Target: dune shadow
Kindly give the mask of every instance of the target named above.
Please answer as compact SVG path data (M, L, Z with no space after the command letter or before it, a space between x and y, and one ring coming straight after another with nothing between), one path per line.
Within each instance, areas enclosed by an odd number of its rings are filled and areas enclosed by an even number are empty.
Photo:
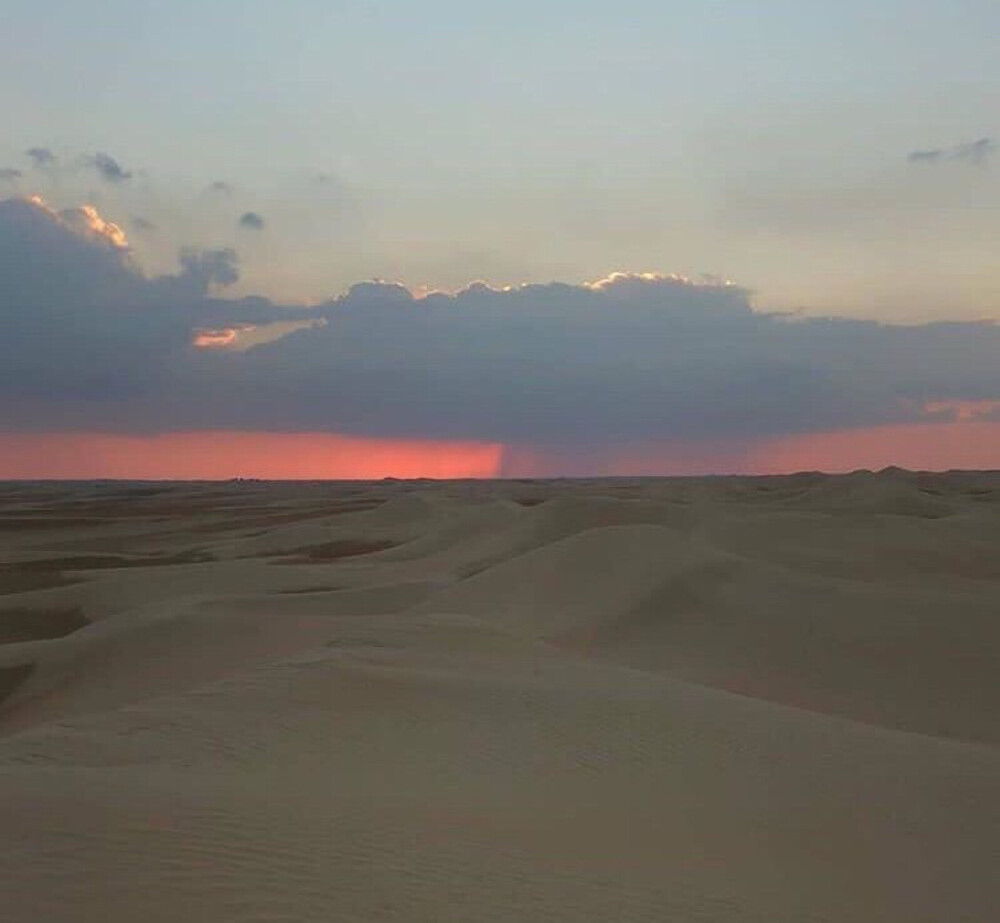
M68 635L90 624L84 616L81 607L70 607L43 609L21 608L0 609L0 644L8 644L29 641L48 640Z

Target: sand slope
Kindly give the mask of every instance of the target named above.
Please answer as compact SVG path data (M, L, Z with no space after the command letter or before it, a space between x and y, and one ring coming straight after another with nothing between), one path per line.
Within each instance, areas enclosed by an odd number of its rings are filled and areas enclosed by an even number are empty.
M1000 476L985 474L920 475L893 471L844 477L483 483L8 486L0 510L0 622L14 639L0 648L0 792L4 913L15 920L190 921L987 921L995 918L1000 888L993 880L1000 847Z

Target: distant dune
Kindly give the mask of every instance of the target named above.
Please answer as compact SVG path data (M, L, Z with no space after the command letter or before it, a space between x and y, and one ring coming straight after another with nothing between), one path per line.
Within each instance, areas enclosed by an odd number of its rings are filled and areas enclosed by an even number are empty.
M1000 907L1000 473L887 471L739 478L323 483L0 483L0 918L35 923L221 923L255 921L818 923L988 923Z

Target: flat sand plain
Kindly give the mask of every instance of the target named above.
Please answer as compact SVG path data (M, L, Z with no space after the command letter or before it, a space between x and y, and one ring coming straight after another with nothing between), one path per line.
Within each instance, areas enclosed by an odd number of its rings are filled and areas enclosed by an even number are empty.
M919 474L891 470L840 476L479 482L0 484L0 919L165 923L289 921L574 921L981 923L1000 919L1000 473Z

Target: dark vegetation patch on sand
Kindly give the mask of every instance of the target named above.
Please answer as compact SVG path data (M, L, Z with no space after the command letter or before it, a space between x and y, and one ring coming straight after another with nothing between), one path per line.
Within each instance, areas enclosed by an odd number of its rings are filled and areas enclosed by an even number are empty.
M270 563L290 564L327 563L344 558L368 555L395 547L400 543L388 540L339 539L328 542L300 548L283 556L278 560Z
M4 517L0 517L0 528L70 528L78 526L99 526L111 521L136 520L169 521L207 515L231 515L244 520L252 513L263 524L274 524L370 510L382 504L383 498L345 498L339 501L327 498L308 507L292 510L276 508L261 504L248 505L240 502L238 496L219 496L207 494L200 496L183 496L146 498L125 496L64 500L12 510Z
M253 534L259 535L266 534L267 530L276 526L294 523L302 523L349 513L370 511L381 505L383 501L346 504L329 509L268 514L264 514L251 518L233 519L194 526L188 531L205 533L234 531L248 529L264 530Z
M56 558L37 559L0 564L0 596L72 585L82 581L78 578L67 576L67 572L140 567L157 567L187 564L206 563L214 560L211 555L200 551L191 550L170 554L139 556L127 556L111 554L73 555Z
M36 515L0 516L0 531L16 532L27 531L58 530L77 528L93 528L108 524L106 520L98 517L84 516L53 516L41 513Z
M340 591L343 587L333 586L311 586L307 587L280 590L274 591L273 595L292 595L320 593Z
M88 625L89 621L84 617L82 609L77 606L70 607L42 609L22 608L0 609L0 644L53 639L65 636Z
M184 564L206 563L213 560L212 556L204 552L190 550L170 554L135 556L128 556L112 554L80 555L71 555L58 558L37 559L0 565L0 572L44 573L101 569L179 565Z
M83 581L67 577L58 570L24 570L12 565L0 565L0 596L17 594L39 590L69 586Z
M34 665L29 663L17 665L12 667L0 668L0 703L10 696L30 675L34 669Z

